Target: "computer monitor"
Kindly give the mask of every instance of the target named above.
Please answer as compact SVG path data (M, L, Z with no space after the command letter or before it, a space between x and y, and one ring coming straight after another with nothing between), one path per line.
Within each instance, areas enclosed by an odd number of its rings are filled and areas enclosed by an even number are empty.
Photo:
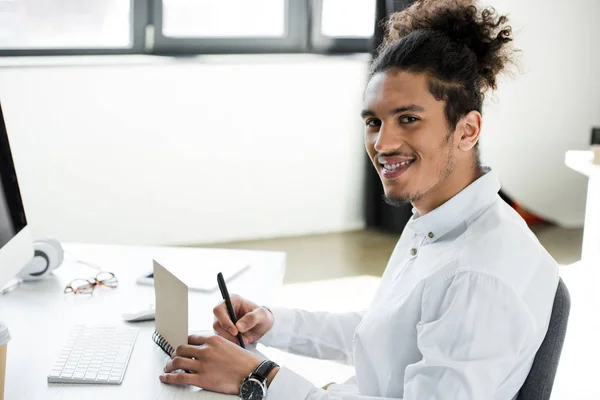
M2 109L0 104L0 289L6 285L32 258L34 253L32 240L25 214L7 133Z

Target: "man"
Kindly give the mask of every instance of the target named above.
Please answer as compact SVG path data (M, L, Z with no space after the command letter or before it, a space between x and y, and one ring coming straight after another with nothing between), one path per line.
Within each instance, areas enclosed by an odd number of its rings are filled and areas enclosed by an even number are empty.
M259 380L264 382L269 398L290 400L447 399L515 399L531 367L535 355L547 331L558 280L558 265L545 251L519 215L498 197L500 185L494 172L480 164L478 145L482 127L482 108L485 90L496 87L496 77L510 60L510 28L505 17L497 17L493 10L478 10L471 0L425 0L392 17L388 39L374 63L364 96L365 147L382 180L386 197L391 204L411 201L414 212L393 253L372 303L366 313L312 313L300 310L267 309L237 296L232 299L240 320L234 326L222 304L214 308L216 337L190 337L190 346L181 346L166 368L162 382L196 385L214 391L237 394L244 378L259 366L261 359L235 345L238 330L247 343L259 342L298 354L348 363L355 366L357 387L354 393L333 393L320 389L291 371L273 364L259 368ZM265 392L242 386L241 399L265 399ZM174 369L189 369L192 374L173 374Z

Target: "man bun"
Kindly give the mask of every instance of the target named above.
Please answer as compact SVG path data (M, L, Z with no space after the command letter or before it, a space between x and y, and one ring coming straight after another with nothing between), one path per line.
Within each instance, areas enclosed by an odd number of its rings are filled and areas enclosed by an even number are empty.
M511 47L512 37L512 28L507 25L508 20L507 16L499 16L494 8L477 9L476 0L419 0L405 10L392 14L387 22L387 34L382 44L382 49L390 46L415 31L424 30L434 31L467 48L474 53L477 61L478 87L484 93L488 88L496 89L496 77L514 63L513 58L515 50Z

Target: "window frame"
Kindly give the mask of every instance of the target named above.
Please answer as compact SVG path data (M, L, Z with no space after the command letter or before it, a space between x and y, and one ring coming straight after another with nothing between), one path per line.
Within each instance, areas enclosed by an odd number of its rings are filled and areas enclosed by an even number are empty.
M238 38L198 37L181 38L164 36L162 30L163 0L131 0L131 23L132 43L130 48L85 48L81 47L65 48L30 48L0 49L0 57L39 56L115 55L126 55L130 54L143 55L192 56L208 54L262 54L285 53L332 54L370 53L373 49L374 38L334 38L323 36L321 30L323 0L286 0L286 37L280 38L263 37L259 38L245 37ZM377 0L386 2L389 8L394 3L409 3L413 0Z
M131 35L132 40L130 48L112 48L108 47L96 48L77 47L63 48L18 48L12 49L0 48L0 57L33 56L100 55L139 54L144 52L145 33L146 25L148 21L148 0L131 0L130 4L131 6L130 18L131 22Z
M151 53L159 55L188 55L211 54L248 54L271 53L299 53L308 51L307 38L308 34L309 12L307 0L286 0L285 10L286 10L285 22L286 36L281 38L259 37L188 37L184 38L178 37L168 37L163 34L163 0L152 0L152 14L154 37Z

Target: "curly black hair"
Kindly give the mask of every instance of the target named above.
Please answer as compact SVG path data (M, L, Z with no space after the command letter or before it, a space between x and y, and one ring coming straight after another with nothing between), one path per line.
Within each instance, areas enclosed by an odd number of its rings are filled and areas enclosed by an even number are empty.
M497 75L516 63L514 58L516 50L511 47L512 29L507 24L508 20L507 16L498 16L494 8L477 9L476 0L419 0L405 10L392 14L387 22L386 36L371 67L370 76L391 70L425 73L429 76L429 90L436 99L446 101L445 113L450 133L454 131L457 123L464 115L473 110L481 112L485 94L488 89L496 89Z

